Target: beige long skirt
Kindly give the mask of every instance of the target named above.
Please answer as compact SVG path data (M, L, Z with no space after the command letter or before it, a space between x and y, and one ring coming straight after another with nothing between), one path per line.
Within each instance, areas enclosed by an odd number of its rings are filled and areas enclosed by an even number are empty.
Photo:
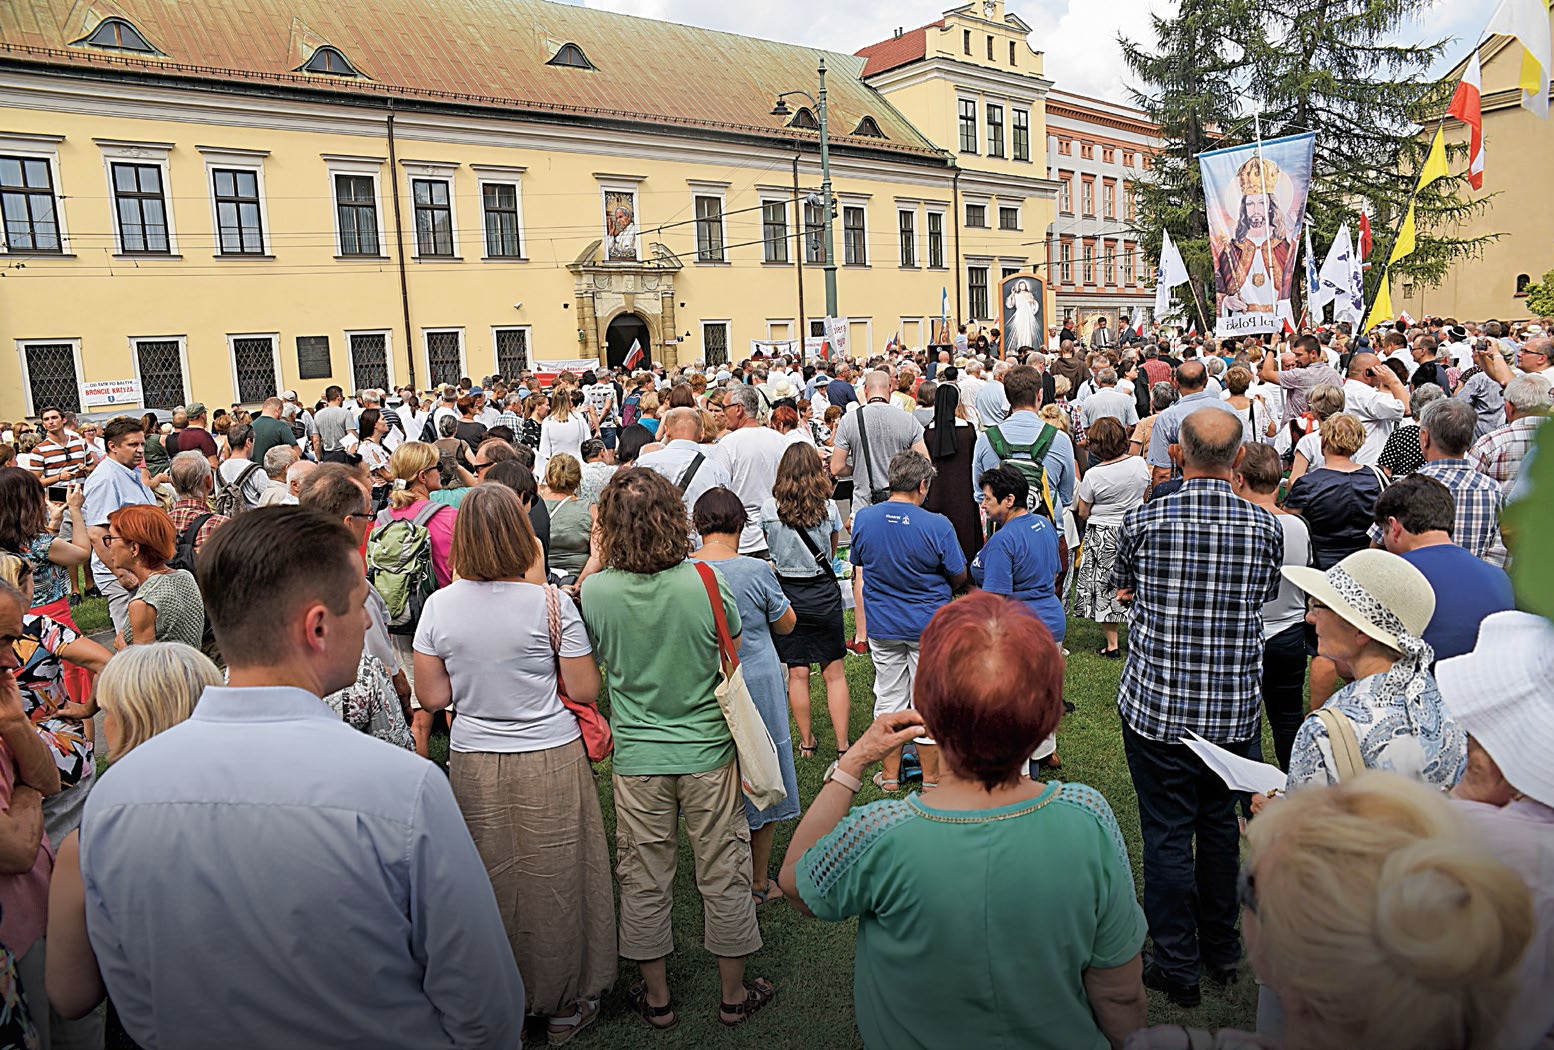
M617 968L616 926L608 852L597 790L581 739L552 749L525 753L453 752L450 756L450 783L495 891L496 900L525 986L529 1014L541 1016L568 1015L577 1000L599 996L613 984Z

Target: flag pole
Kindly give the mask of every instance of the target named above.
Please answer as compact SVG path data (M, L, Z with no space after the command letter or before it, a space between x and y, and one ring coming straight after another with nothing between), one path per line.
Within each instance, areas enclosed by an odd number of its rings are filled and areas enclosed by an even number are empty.
M1265 235L1261 251L1263 256L1266 275L1272 287L1276 279L1272 265L1271 241L1274 234L1272 219L1272 192L1267 187L1262 149L1263 145L1261 132L1260 109L1254 113L1254 127L1256 142L1255 154L1258 165L1258 183L1264 197L1265 221ZM1278 299L1278 287L1273 287L1275 294L1275 306L1274 313L1277 318Z
M1204 328L1205 339L1210 337L1211 328L1207 323L1204 307L1192 275L1189 272L1188 284L1193 296L1194 305L1198 313L1199 319Z

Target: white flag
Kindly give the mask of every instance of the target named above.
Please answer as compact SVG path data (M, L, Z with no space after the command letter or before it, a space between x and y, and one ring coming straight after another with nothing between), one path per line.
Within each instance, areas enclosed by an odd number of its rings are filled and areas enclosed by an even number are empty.
M1363 288L1359 263L1355 253L1348 224L1340 227L1320 271L1319 290L1313 297L1313 304L1334 303L1334 322L1348 320L1358 323L1363 316Z
M1189 281L1189 275L1179 251L1172 242L1168 231L1163 229L1160 260L1156 275L1156 286L1155 317L1161 318L1169 315L1171 289Z
M1327 300L1321 297L1322 291L1310 235L1310 222L1305 225L1304 236L1305 246L1304 269L1306 281L1306 293L1309 322L1314 325L1324 324L1324 305Z

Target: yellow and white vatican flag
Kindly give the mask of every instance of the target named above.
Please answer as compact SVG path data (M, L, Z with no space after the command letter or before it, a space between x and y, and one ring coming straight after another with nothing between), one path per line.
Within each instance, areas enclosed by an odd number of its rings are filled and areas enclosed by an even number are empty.
M1524 47L1518 86L1521 92L1521 105L1541 117L1549 117L1549 82L1554 73L1554 43L1551 39L1551 15L1546 0L1501 0L1486 29L1487 34L1500 34L1515 37Z

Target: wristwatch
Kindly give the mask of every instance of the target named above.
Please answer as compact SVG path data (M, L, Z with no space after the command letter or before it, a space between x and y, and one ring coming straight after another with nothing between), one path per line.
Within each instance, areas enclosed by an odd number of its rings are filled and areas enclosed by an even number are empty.
M823 778L823 785L833 781L845 787L855 794L862 789L862 781L839 768L839 761L833 761L826 771Z

